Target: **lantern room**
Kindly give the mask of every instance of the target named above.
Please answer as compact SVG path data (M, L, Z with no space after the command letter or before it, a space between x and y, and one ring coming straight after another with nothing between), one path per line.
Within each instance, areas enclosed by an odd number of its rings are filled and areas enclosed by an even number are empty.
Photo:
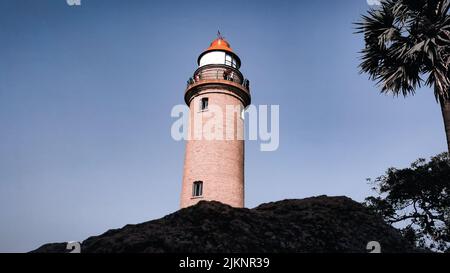
M230 66L236 69L239 69L241 65L241 62L239 58L233 51L229 44L223 37L219 35L219 37L212 42L209 48L204 51L198 58L198 63L199 67L212 64L220 64Z

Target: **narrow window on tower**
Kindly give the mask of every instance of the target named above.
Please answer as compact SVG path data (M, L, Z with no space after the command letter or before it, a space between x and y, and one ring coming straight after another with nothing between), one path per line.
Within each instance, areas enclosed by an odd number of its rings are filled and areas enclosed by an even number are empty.
M193 184L193 197L198 197L202 196L203 190L203 182L201 181L195 181Z
M202 98L200 102L200 111L206 111L208 108L208 98Z

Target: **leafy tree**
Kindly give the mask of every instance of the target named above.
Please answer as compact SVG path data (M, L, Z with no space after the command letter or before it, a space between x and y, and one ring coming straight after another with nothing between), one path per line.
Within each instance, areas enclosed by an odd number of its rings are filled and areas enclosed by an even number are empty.
M362 57L360 67L362 73L368 73L372 80L376 80L381 87L381 92L405 96L415 93L416 89L423 84L434 88L434 94L441 107L447 136L448 151L450 152L450 76L449 70L450 62L450 18L449 14L450 0L381 0L381 6L369 10L367 15L363 15L361 22L356 23L358 33L364 33L365 47L362 51Z
M374 186L374 190L378 192L378 197L367 197L365 205L383 217L389 224L399 224L403 226L401 230L404 236L421 247L428 248L435 251L443 251L450 252L450 159L448 153L444 153L431 158L428 162L424 159L420 159L410 165L411 167L403 169L389 168L385 174L373 180L368 179Z

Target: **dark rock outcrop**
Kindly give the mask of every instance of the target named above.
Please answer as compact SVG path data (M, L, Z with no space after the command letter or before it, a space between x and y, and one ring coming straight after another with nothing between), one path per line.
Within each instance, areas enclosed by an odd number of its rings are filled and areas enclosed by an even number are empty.
M88 238L81 244L81 252L86 253L178 253L182 252L201 253L249 253L322 252L367 252L366 248L368 241L378 241L381 245L381 252L413 252L417 251L401 235L397 230L387 224L378 216L372 214L360 204L346 197L334 197L321 196L299 200L287 200L264 204L252 209L238 209L216 202L201 202L194 206L180 210L160 219L134 225L127 225L120 229L110 230L101 235ZM34 251L39 253L52 252L66 252L64 243L44 245Z

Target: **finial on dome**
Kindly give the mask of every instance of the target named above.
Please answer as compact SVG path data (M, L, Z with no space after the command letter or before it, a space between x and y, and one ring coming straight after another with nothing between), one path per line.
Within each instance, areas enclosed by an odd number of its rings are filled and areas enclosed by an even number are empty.
M221 34L220 30L218 30L217 35L218 39L219 39L223 40L224 38L225 37Z

